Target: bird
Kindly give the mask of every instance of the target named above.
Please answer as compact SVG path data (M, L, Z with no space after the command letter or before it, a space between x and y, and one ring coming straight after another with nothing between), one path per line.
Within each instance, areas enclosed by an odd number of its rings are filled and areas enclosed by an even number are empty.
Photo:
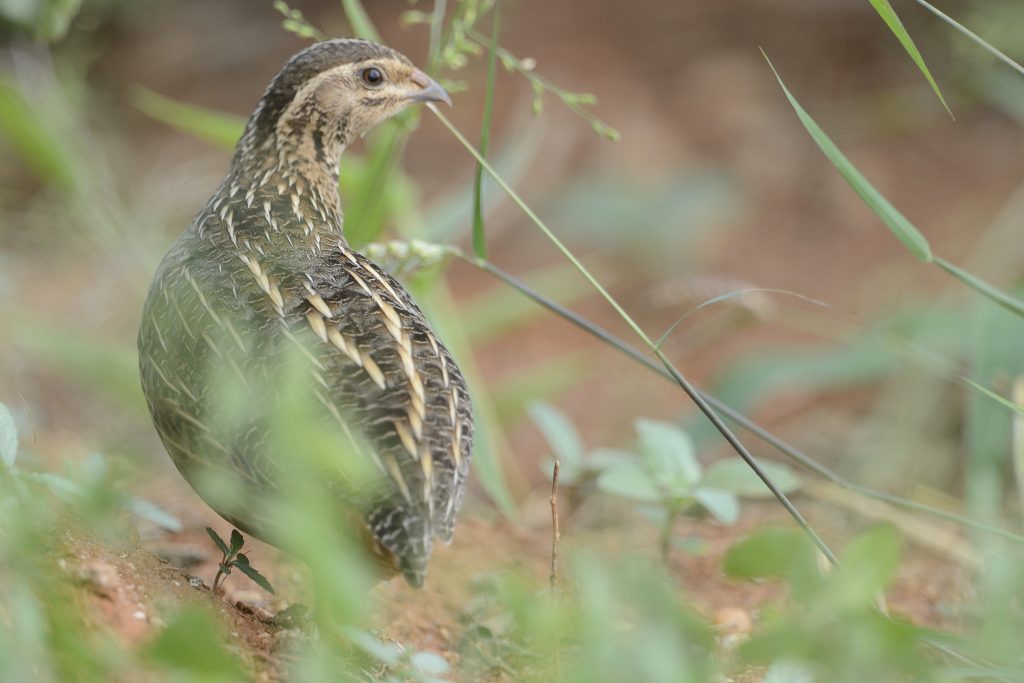
M295 54L271 81L244 128L224 180L159 263L144 303L138 338L140 381L155 428L173 463L196 492L223 518L256 538L278 546L264 501L282 491L295 459L291 443L275 431L275 420L288 411L290 400L338 437L338 452L354 453L369 473L364 482L347 482L344 468L328 469L317 482L337 505L338 529L355 524L377 562L415 587L423 586L434 541L450 542L466 486L472 454L473 420L469 391L459 367L405 286L349 244L344 235L342 203L338 188L339 165L347 145L414 103L452 103L447 91L398 51L374 42L352 38L320 41ZM282 391L296 362L300 379L298 393ZM235 496L217 495L211 480L233 485Z

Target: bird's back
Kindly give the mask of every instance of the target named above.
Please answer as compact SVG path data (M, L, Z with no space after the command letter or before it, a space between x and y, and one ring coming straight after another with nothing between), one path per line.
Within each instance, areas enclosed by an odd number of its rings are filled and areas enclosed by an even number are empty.
M402 285L344 242L339 221L307 184L256 175L247 183L229 178L163 260L148 295L139 338L143 388L159 434L180 471L217 512L256 536L274 541L260 501L284 489L299 457L274 427L296 411L337 434L339 455L354 454L371 472L370 480L355 486L345 480L342 467L324 483L342 505L356 508L380 551L415 585L422 583L434 537L448 541L464 489L471 454L472 420L468 392L458 367ZM241 489L227 500L213 492L227 478Z

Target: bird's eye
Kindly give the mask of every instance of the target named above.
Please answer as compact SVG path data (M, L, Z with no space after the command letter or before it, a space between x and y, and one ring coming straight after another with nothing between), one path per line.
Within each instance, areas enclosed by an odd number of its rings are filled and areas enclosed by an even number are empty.
M364 83L371 86L380 86L384 81L384 75L378 68L370 67L362 70L360 75Z

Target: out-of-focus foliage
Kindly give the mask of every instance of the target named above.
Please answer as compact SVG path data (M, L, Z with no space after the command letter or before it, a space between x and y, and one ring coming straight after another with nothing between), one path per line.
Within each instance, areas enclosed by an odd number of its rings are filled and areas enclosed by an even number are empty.
M833 681L894 680L908 675L923 680L949 680L929 654L928 647L935 639L934 632L882 614L875 606L875 599L894 577L899 561L899 537L891 527L882 525L864 531L850 542L836 570L827 576L820 573L813 546L798 532L785 530L765 530L736 545L726 557L724 568L728 575L740 579L782 579L789 587L789 598L764 612L764 627L740 648L740 655L746 662L767 665L777 661L803 669L810 680Z
M492 577L482 582L464 617L469 625L459 645L465 673L472 681L497 671L511 672L516 680L541 682L555 680L600 683L631 679L696 683L709 681L714 667L710 658L712 645L711 631L693 615L673 589L671 581L661 569L637 558L614 561L583 553L570 561L571 592L561 595L515 575Z
M25 33L40 41L47 42L59 41L67 35L77 17L81 14L88 15L96 23L105 18L123 12L134 10L150 0L0 0L0 35L5 31L16 31Z
M77 186L80 169L66 147L61 144L61 137L52 113L44 114L45 108L41 103L32 103L23 89L11 79L0 74L0 132L18 156L34 173L40 180L51 183L63 190L70 190Z
M638 437L638 453L620 449L601 448L587 452L580 435L567 416L549 404L537 403L530 407L530 414L560 465L560 483L578 490L581 495L591 495L594 487L606 493L635 501L662 529L662 553L666 554L673 541L672 530L677 516L700 509L709 513L721 523L735 524L740 513L739 497L761 498L771 496L770 492L746 464L739 460L721 460L706 470L698 460L693 443L685 432L675 425L650 419L638 419L635 424ZM799 479L789 467L774 463L762 463L763 470L783 493L791 493L799 488ZM554 463L549 459L542 467L549 474Z
M437 654L386 642L367 630L374 570L339 527L332 499L317 486L325 467L348 467L332 433L285 414L276 432L298 454L286 494L257 501L276 520L278 541L309 563L322 638L301 641L293 654L294 677L306 681L371 680L479 680L491 674L522 681L718 681L749 663L767 665L766 681L960 680L974 676L1019 679L1020 553L994 544L983 544L978 604L969 606L963 637L935 633L888 618L873 606L897 569L899 541L889 526L872 529L852 541L833 574L821 574L812 545L792 530L759 533L730 552L723 568L736 579L782 580L788 596L766 608L736 663L689 607L685 580L637 555L621 561L570 549L555 591L521 567L479 578L474 600L463 608L458 672ZM31 405L6 394L0 413L0 681L240 680L255 666L233 647L221 615L201 599L180 608L139 648L127 649L89 621L72 574L60 560L71 556L75 540L96 539L121 549L137 519L173 530L181 523L161 507L126 494L127 476L119 455L67 454L68 466L53 471L42 466L27 437ZM944 382L959 374L1002 397L1023 373L1021 318L1013 313L1020 291L1001 292L947 263L952 274L1005 305L1001 308L986 300L930 305L864 326L831 350L786 349L734 364L717 388L727 401L746 410L784 393L897 384L919 369ZM107 159L90 135L79 94L89 94L78 68L62 81L8 73L0 77L0 136L44 190L32 205L39 243L72 236L118 283L116 298L141 291L155 254L145 235L162 246L166 235L143 224L104 175ZM469 346L518 332L535 314L511 300L508 290L480 290L456 307L438 276L451 247L417 242L416 237L453 241L466 234L470 223L434 206L421 210L417 185L400 169L404 140L417 122L412 115L375 135L364 158L347 154L340 178L353 243L412 278L471 375L476 375ZM562 467L566 497L610 492L649 512L669 534L676 514L706 511L725 523L737 519L740 497L764 497L765 486L738 460L700 463L706 440L690 441L697 429L641 420L637 452L587 448L573 423L551 406L535 405L530 412ZM651 272L690 269L682 254L715 227L729 222L747 199L735 178L715 171L673 175L653 186L589 176L572 183L549 207L569 236L615 257L591 269L603 284L622 274L625 251ZM76 387L88 401L109 402L125 420L143 419L132 351L45 311L23 310L15 299L2 299L0 329L18 357ZM502 429L536 398L556 394L596 371L583 353L542 360L489 392L472 376L480 426L476 476L505 511L515 507L501 456ZM1003 513L1013 410L981 391L964 388L967 408L945 435L966 455L967 494L974 513L989 520ZM432 67L450 78L492 43L478 28L492 3L459 0L443 24L425 3L406 14L407 23L429 25ZM925 261L933 257L927 239L860 174L788 92L794 108L814 139L911 252ZM233 146L244 120L141 92L135 104L150 116L226 150ZM497 62L527 79L536 112L550 93L609 139L618 134L591 113L592 96L560 89L538 75L534 62L498 47ZM44 40L58 38L73 21L79 3L0 0L0 16ZM1012 53L1020 9L1010 1L976 8L964 20ZM952 384L882 404L877 412L907 412L900 424L917 440L934 436L910 413L963 389ZM560 265L524 278L567 303L580 300L587 291ZM526 179L545 151L516 133L517 143L501 149L514 180ZM311 39L320 31L286 4L277 3L289 31ZM358 34L377 33L358 1L342 3ZM765 471L788 492L799 484L789 469L767 466ZM906 450L873 440L887 468ZM371 244L392 227L409 240ZM889 18L891 27L930 81L926 68ZM128 5L85 1L85 13ZM933 650L933 644L956 650L971 666ZM32 215L12 212L0 230L12 235L9 220L28 221ZM478 211L489 191L483 186L473 193ZM455 199L469 205L465 187Z
M37 38L46 41L56 40L65 36L72 21L78 13L82 4L82 0L1 0L0 5L0 15L5 21L29 31Z

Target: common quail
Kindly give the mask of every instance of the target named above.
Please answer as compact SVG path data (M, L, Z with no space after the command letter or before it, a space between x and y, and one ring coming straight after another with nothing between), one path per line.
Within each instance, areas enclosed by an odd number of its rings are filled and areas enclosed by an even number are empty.
M298 357L310 414L348 440L337 447L360 453L372 474L373 485L356 491L338 475L327 474L322 483L339 504L338 525L358 519L375 552L416 587L422 585L434 539L450 541L470 466L473 425L469 395L459 368L403 285L346 243L338 187L339 159L348 144L413 103L451 101L445 91L401 54L385 46L363 40L341 39L319 42L293 56L270 84L248 121L225 180L159 264L145 304L138 341L142 387L159 436L181 474L219 514L249 534L274 543L261 501L280 490L295 456L272 432L290 357ZM225 385L233 385L245 395L240 415L225 416ZM209 479L232 482L240 493L227 502L210 492Z

